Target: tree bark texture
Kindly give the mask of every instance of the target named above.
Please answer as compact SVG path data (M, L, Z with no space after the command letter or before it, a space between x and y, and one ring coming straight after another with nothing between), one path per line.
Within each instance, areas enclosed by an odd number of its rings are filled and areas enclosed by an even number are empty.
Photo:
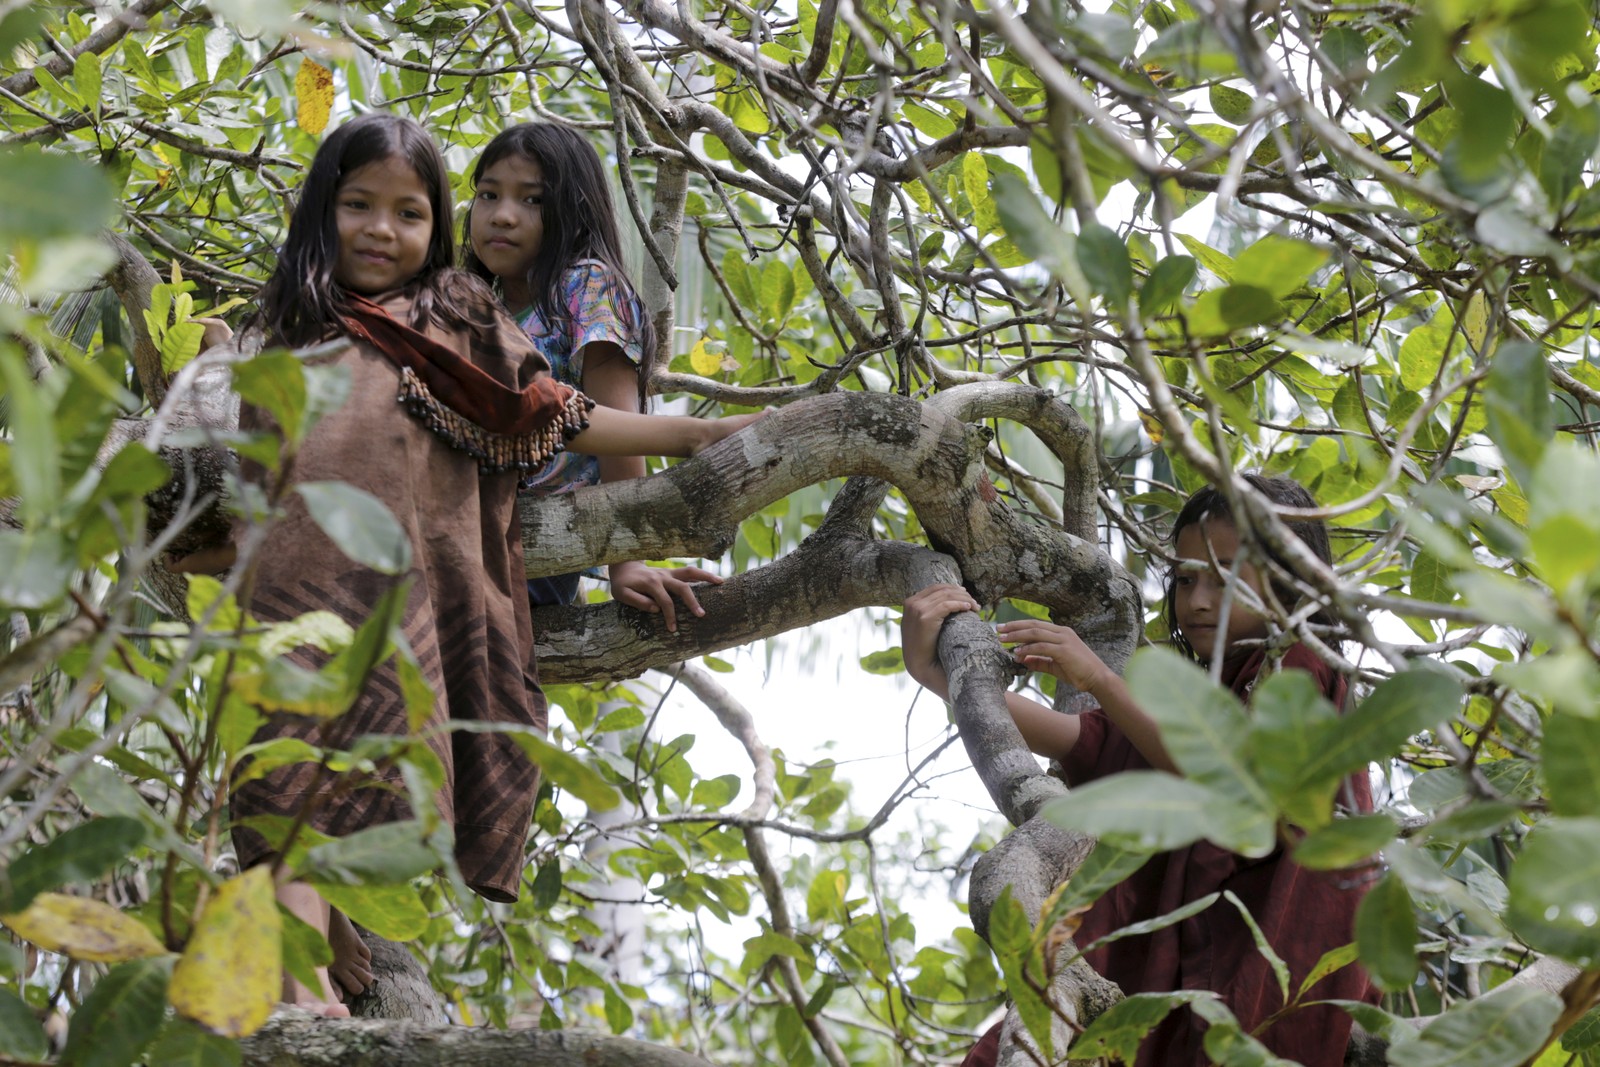
M673 1049L626 1038L579 1030L546 1031L538 1030L500 1031L466 1027L434 1026L389 1019L328 1020L291 1009L279 1011L262 1030L241 1043L246 1067L707 1067L707 1061Z

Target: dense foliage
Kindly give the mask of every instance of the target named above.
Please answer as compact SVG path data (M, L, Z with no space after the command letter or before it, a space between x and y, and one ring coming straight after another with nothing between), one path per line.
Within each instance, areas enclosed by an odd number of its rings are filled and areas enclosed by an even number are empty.
M1266 687L1253 719L1152 651L1131 672L1176 732L1203 721L1173 752L1192 777L1180 806L1109 792L1072 798L1054 816L1103 835L1102 874L1141 849L1207 836L1249 851L1284 817L1312 830L1299 855L1319 867L1369 862L1357 949L1398 1016L1442 1016L1392 1049L1392 1063L1593 1063L1600 924L1600 461L1593 452L1600 377L1589 339L1600 293L1599 33L1580 0L1488 0L1069 3L699 3L346 3L138 0L130 5L0 4L0 244L11 258L0 351L7 435L0 447L0 595L10 630L0 662L0 915L48 956L0 943L0 1057L52 1056L39 1017L65 1017L64 1063L231 1062L274 998L277 948L299 969L325 949L275 913L260 873L229 876L221 799L234 764L303 758L292 746L246 751L259 707L337 715L375 656L394 654L385 616L352 634L317 614L263 631L239 610L237 578L189 582L186 620L159 611L164 539L147 530L145 498L170 472L140 438L166 380L195 358L204 313L237 317L270 266L300 174L329 122L379 105L417 116L447 145L459 203L475 150L509 122L539 117L582 124L614 164L652 309L676 308L671 360L653 388L736 409L844 389L926 396L970 380L1022 380L1062 392L1095 430L1094 470L1062 469L1027 436L1000 426L989 467L1006 503L1060 526L1062 486L1098 476L1103 537L1137 575L1160 570L1166 522L1188 491L1251 466L1294 476L1314 491L1335 531L1336 567L1292 576L1340 622L1336 633L1278 614L1359 680L1365 701L1342 723L1285 684ZM287 863L374 931L412 941L461 1020L562 1025L583 1017L722 1062L946 1063L1011 989L1037 982L1035 917L1003 913L991 929L999 961L971 930L919 931L882 887L905 857L851 806L831 767L770 763L771 810L732 811L739 781L697 773L690 738L655 737L637 692L557 688L568 728L526 742L548 769L526 890L514 909L489 909L448 877L415 883L449 854L426 820L328 843L294 827ZM593 955L588 900L619 876L638 878L650 903L685 914L760 916L743 958L684 962L673 945L655 951L649 992L617 981ZM280 352L249 363L239 388L293 429L287 440L232 442L269 465L283 463L340 383ZM329 486L318 512L356 558L402 570L404 549L385 516ZM751 516L733 553L739 569L781 555L820 523L815 490ZM1380 814L1323 825L1317 798L1369 761L1390 785ZM633 803L639 840L596 869L583 858L597 827L555 790L602 810ZM415 739L327 755L338 766L400 760L420 797L437 771ZM1504 982L1541 954L1576 965L1564 996ZM1154 1019L1134 1001L1082 1047L1122 1049ZM321 675L286 671L273 652L306 642L335 654ZM762 835L814 838L815 859L776 870ZM105 226L162 269L160 285L133 285ZM917 540L918 519L893 495L877 517L885 536ZM1218 1061L1260 1063L1241 1038ZM1094 882L1084 877L1057 907L1082 903ZM1261 516L1256 536L1281 543L1282 526Z

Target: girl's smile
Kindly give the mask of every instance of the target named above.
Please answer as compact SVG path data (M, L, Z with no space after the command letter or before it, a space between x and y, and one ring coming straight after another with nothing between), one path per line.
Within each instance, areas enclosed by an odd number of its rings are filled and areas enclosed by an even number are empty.
M545 183L540 163L518 153L511 153L486 168L477 182L469 235L475 254L485 267L500 280L506 303L515 312L530 303L527 287L528 273L543 243L544 229L542 206Z
M345 289L366 295L373 295L401 287L421 272L426 262L433 236L434 218L426 187L414 169L402 159L390 157L357 167L342 178L335 199L335 220L338 237L338 250L333 273L334 281Z

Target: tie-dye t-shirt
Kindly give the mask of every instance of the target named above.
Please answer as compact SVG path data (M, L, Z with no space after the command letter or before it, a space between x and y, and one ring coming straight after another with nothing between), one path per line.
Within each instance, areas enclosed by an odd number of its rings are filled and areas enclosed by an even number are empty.
M555 379L581 389L583 370L583 348L590 343L608 341L620 346L625 357L638 366L642 355L639 339L628 322L643 320L643 307L612 269L597 260L580 260L565 272L561 280L561 298L571 317L568 323L548 324L536 310L518 317L522 327L542 355L549 361ZM563 452L524 482L524 492L560 493L601 482L598 457L572 452ZM630 305L633 314L629 316L623 310Z

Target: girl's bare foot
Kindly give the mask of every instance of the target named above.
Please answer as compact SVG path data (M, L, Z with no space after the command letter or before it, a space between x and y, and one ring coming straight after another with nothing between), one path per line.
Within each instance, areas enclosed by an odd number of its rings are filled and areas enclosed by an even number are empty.
M351 921L340 910L329 908L328 940L335 958L328 969L332 981L343 991L343 999L346 1003L367 990L373 981L371 966L371 951L362 940Z
M284 971L282 996L284 1003L330 1018L349 1018L351 1012L340 1000L331 982L328 968L320 967L314 969L321 989L314 990L309 988ZM279 885L276 890L277 901L297 917L309 924L325 937L329 937L331 908L313 888L302 883L287 882Z

